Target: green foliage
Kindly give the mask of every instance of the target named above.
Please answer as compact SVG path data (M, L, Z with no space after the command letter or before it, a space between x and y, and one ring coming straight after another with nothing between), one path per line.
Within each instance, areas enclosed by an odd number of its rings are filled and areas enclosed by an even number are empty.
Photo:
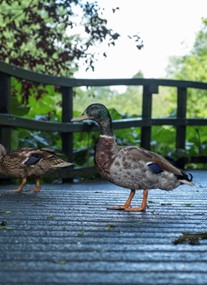
M173 152L171 151L175 149L175 131L174 127L168 126L167 126L157 127L157 126L152 128L152 135L151 144L152 150L170 158L173 159L175 158Z
M98 44L105 43L113 47L120 36L121 35L109 27L106 19L103 18L103 10L95 0L91 0L87 1L83 0L63 0L59 1L49 0L35 0L31 1L23 0L0 0L0 60L33 71L58 76L58 75L70 77L78 70L79 66L84 64L86 69L90 69L94 70L94 63L96 60L96 54L99 54L99 49L95 52L91 52L91 48ZM33 87L38 87L34 83L21 80L21 86L13 85L12 95L18 96L20 89L25 103L28 103L28 98ZM131 38L139 49L143 46L140 37L136 35ZM118 11L118 7L112 9L114 13ZM106 52L103 52L103 57L107 56ZM37 97L41 96L40 90Z
M0 0L0 59L9 63L35 71L56 75L63 75L68 76L72 75L79 65L79 60L83 59L88 67L93 68L94 56L90 51L90 47L97 43L106 41L110 45L114 45L120 35L109 27L106 20L102 16L103 9L94 1L73 0L69 1L65 0L60 1L48 0L36 0L32 1L22 0Z
M61 107L61 94L57 92L54 86L33 86L29 89L30 95L27 103L24 103L24 96L22 96L21 90L23 86L19 81L12 77L12 87L16 92L14 97L13 95L11 110L12 113L19 116L31 119L46 121L51 121L56 122L61 121L62 112ZM47 147L52 146L58 150L61 150L61 143L60 136L56 133L37 131L32 131L24 129L16 129L12 131L12 149L23 147ZM41 94L41 96L37 95Z
M188 54L182 57L172 57L168 66L168 77L180 80L189 80L196 81L207 82L207 19L202 19L202 28L198 32L196 36L192 51ZM188 156L197 155L206 155L207 146L206 131L206 127L188 127L186 135L186 149L185 151ZM203 90L187 89L187 118L207 118L207 91ZM173 102L175 105L176 98L175 94L169 90L168 98L171 102L171 111L175 113L173 110Z
M207 151L207 137L206 128L205 126L203 127L188 127L187 130L187 137L186 150L188 151L189 155L189 156L206 155Z
M190 118L207 118L207 92L206 90L202 90L188 89L188 93L187 108L187 117Z
M180 57L173 57L171 58L167 69L168 75L169 77L181 80L192 80L206 82L207 80L207 18L202 20L202 26L200 30L197 34L195 40L192 50L190 53L184 56Z

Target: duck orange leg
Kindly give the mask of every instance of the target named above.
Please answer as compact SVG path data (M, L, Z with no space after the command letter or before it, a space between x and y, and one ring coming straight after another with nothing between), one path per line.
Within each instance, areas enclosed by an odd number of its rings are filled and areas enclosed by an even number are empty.
M137 212L142 211L146 211L147 205L148 191L149 190L145 189L143 191L143 197L141 207L135 208L130 207L128 208L123 209L126 211L132 211Z
M26 185L27 181L27 180L28 179L24 178L23 177L22 182L18 187L17 189L12 190L8 190L8 192L15 192L19 193L23 191L23 187Z
M135 190L131 190L130 194L127 200L123 206L117 206L107 207L107 209L112 210L118 210L133 211L135 212L146 211L147 205L148 190L146 189L144 189L143 192L143 197L141 207L136 208L132 208L131 203L132 200L135 194Z
M40 178L38 178L40 177L36 178L36 185L34 189L27 191L28 192L39 192L41 188L40 182Z
M120 206L117 206L107 207L107 209L112 210L124 210L128 208L131 208L131 202L135 194L135 190L131 190L130 194L127 200L124 205Z

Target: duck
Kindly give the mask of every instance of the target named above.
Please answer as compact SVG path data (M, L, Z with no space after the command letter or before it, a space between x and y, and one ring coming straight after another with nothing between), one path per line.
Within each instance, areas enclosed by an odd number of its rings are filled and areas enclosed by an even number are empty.
M100 129L100 135L95 149L94 160L97 170L103 178L121 187L130 189L130 194L124 205L120 205L108 207L106 209L140 212L146 212L148 195L148 191L152 189L159 189L168 191L176 188L181 185L186 184L193 187L193 175L178 168L162 156L156 153L138 146L119 146L116 141L112 126L112 118L106 106L99 103L93 103L86 108L82 115L72 118L72 122L76 122L86 120L91 120L96 122ZM133 208L131 204L137 190L143 190L143 198L140 206Z
M18 149L11 151L8 155L5 146L0 143L0 173L7 176L15 178L22 178L21 184L20 184L17 189L13 190L9 190L9 192L22 192L24 187L27 183L27 178L31 177L35 177L36 181L36 184L34 189L27 191L30 192L39 192L41 188L40 181L40 177L45 174L58 168L67 167L73 165L73 163L67 162L62 159L55 153L54 149L50 148L43 148L39 149L29 148L24 148Z

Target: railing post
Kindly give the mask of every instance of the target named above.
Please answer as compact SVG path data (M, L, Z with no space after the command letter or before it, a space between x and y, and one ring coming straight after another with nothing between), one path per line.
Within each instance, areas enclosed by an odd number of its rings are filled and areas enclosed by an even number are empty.
M0 71L0 113L2 113L6 114L10 113L11 99L11 91L10 76L2 73ZM11 129L8 127L0 127L0 143L4 145L6 147L7 151L10 151L11 147Z
M154 85L147 85L143 87L143 93L142 112L142 119L151 119L152 113L152 94L154 93L158 93L158 86ZM149 150L150 150L151 146L150 144L151 142L151 126L145 126L141 128L141 147L145 148Z
M62 122L69 122L71 119L73 115L73 91L72 87L61 87L62 99ZM63 133L62 136L62 149L63 153L67 156L68 160L68 161L72 162L73 160L73 133Z
M187 95L187 88L183 87L178 87L177 92L177 119L181 119L185 121L186 117L186 113ZM184 122L184 125L180 125L176 127L176 149L185 149L186 131L186 125ZM181 164L178 166L182 168L184 167L184 163Z

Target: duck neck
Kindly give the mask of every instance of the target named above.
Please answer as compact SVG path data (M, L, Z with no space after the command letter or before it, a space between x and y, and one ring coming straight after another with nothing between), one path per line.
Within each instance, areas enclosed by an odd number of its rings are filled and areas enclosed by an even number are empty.
M100 127L101 136L102 135L109 136L113 137L114 136L112 127L112 123L111 118L107 118L107 119L99 121L98 123Z

